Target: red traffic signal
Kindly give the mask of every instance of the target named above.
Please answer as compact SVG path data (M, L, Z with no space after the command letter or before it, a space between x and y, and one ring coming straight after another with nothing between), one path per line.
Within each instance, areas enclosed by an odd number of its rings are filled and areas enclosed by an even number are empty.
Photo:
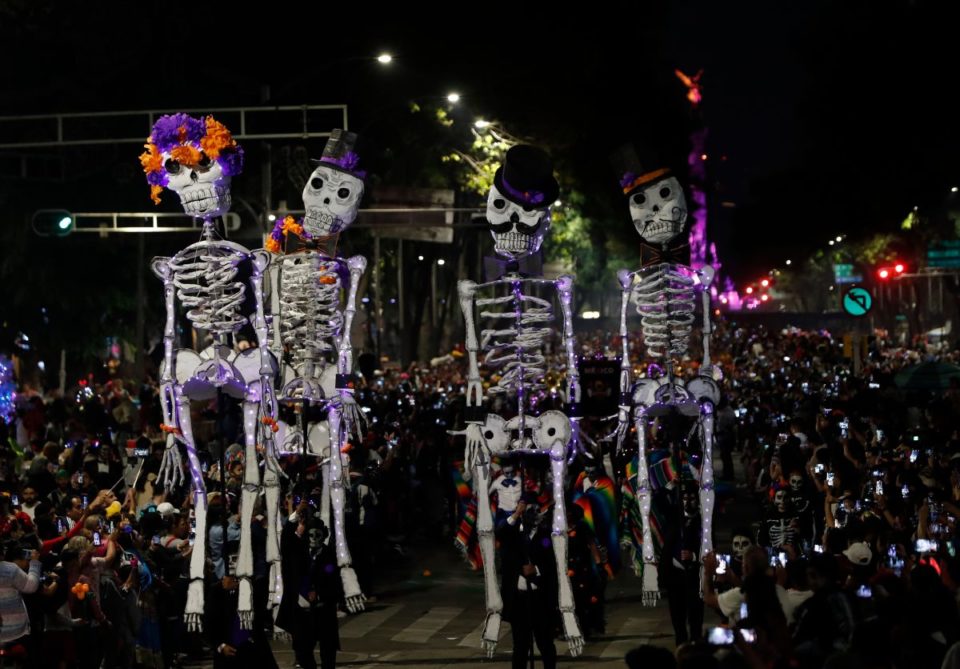
M890 269L886 267L880 268L877 272L878 277L882 280L886 280L890 277L891 273Z
M902 263L898 263L894 265L894 270L897 275L902 274L905 270L906 269L904 264Z

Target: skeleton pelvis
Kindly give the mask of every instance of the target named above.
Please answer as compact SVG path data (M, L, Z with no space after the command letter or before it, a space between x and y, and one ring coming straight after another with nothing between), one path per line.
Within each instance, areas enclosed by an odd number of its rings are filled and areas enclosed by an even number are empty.
M250 348L236 356L232 361L234 365L239 371L244 381L250 385L260 380L261 361L260 357L261 349L257 348ZM272 353L268 352L269 362L272 375L275 376L278 371L278 365L275 358Z
M715 405L720 401L720 390L717 384L712 378L705 376L698 376L688 382L686 387L691 396L700 402L709 401Z
M184 395L193 400L204 400L216 397L218 387L226 394L235 398L243 398L246 391L246 385L242 374L232 362L234 355L230 349L222 346L219 350L220 357L218 361L212 347L199 354L190 349L180 349L175 352L176 380L183 390ZM161 374L165 371L161 368Z
M678 409L682 414L694 416L699 414L699 406L696 402L696 398L679 382L671 384L667 376L659 379L641 379L634 385L633 396L634 405L648 407L648 415L654 417Z
M569 443L572 433L569 417L559 411L548 411L538 416L524 415L521 424L521 416L516 416L505 422L498 416L488 415L487 422L484 428L484 435L489 447L492 439L487 436L491 419L498 421L502 426L494 439L499 450L490 449L494 453L538 450L543 451L551 449L558 441L565 445Z
M300 365L295 368L285 364L283 371L283 382L282 397L287 399L302 398L310 400L319 400L334 397L336 393L336 379L337 369L335 365L330 364L320 373L319 377L308 378L304 376L304 366Z
M309 425L307 433L307 454L323 458L330 457L330 437L329 424L325 421ZM278 430L276 443L280 444L280 455L295 455L303 453L303 432L297 425L289 425L282 421L278 421Z

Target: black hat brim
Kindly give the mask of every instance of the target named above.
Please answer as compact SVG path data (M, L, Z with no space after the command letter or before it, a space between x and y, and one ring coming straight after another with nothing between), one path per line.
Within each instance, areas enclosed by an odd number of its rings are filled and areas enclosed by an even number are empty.
M498 190L505 198L514 203L527 209L545 209L549 207L558 199L559 193L559 185L556 179L551 177L550 182L545 185L544 196L543 202L537 205L533 205L513 196L503 185L503 165L496 170L494 178L494 184Z

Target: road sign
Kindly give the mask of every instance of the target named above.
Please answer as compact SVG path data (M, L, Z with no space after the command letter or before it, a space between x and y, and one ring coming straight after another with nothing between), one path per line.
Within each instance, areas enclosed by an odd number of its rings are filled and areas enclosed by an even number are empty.
M871 309L873 300L872 296L865 288L855 287L846 292L843 299L843 308L846 313L852 316L859 317L865 316Z
M927 252L927 266L932 268L955 269L960 268L960 240L942 240L929 246Z
M854 265L846 263L837 263L833 265L835 280L835 284L840 284L859 283L863 281L863 276L854 273Z

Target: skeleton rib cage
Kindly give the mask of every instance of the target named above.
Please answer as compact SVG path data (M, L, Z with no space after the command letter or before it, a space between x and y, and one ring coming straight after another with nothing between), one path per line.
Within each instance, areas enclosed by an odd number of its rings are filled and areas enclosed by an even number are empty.
M544 388L542 380L545 373L546 358L543 351L546 340L554 330L541 324L552 322L554 316L551 302L538 297L523 294L518 284L514 284L511 294L498 297L476 299L476 305L481 308L493 305L513 305L513 311L481 311L479 316L495 321L512 320L511 326L500 329L490 328L481 330L481 349L487 352L483 361L489 368L502 370L497 384L490 387L489 394L518 394L521 398L527 393Z
M641 325L647 352L652 358L662 358L666 356L682 356L687 354L696 308L696 290L689 268L673 264L664 263L637 271L631 293L631 300L641 318Z
M247 258L249 251L232 243L209 238L188 247L169 260L169 266L173 276L178 298L188 310L186 316L194 327L221 336L237 331L247 323L247 318L239 313L246 295L243 282L236 280L239 262Z
M343 327L343 314L340 308L340 290L339 261L314 252L283 257L281 269L280 304L281 333L283 344L291 348L294 366L298 367L305 362L317 363L324 353L337 350L337 339Z

